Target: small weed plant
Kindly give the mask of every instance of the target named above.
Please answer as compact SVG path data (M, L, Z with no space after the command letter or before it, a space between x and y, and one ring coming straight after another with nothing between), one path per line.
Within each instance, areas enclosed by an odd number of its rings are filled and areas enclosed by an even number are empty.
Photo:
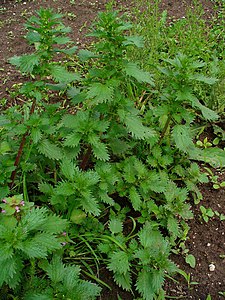
M18 91L26 104L6 109L0 116L0 161L1 173L0 178L1 216L0 239L2 244L0 263L4 271L0 275L1 291L23 299L96 299L102 289L97 284L107 286L99 277L99 267L103 265L111 272L115 282L124 289L145 300L164 299L166 294L163 289L164 279L179 270L170 259L171 250L186 239L188 227L185 221L193 217L188 200L192 198L197 203L203 198L196 184L209 181L207 175L201 172L196 161L204 161L216 167L224 165L224 150L213 147L197 147L194 142L195 132L195 120L213 121L218 118L218 114L204 105L195 86L212 86L218 81L215 77L207 75L202 71L208 63L183 53L179 53L163 58L163 65L158 64L157 69L162 79L160 85L156 84L152 74L140 68L139 64L129 58L128 52L135 48L144 49L142 38L128 34L132 26L115 12L101 12L89 36L96 38L90 50L77 50L66 35L70 31L61 23L61 16L50 10L42 9L26 23L28 42L35 47L33 53L11 58L10 62L18 68L27 80ZM56 55L67 62L71 59L70 63L59 63ZM29 284L22 284L29 277ZM91 278L94 283L88 282L87 277Z
M160 12L160 1L155 1L151 2L144 0L140 0L135 11L135 17L137 24L133 29L134 34L141 34L145 40L145 46L142 51L133 51L129 54L137 58L145 69L151 69L157 79L157 84L160 85L162 81L160 74L157 67L160 63L162 65L165 59L175 56L180 49L184 55L199 61L207 63L201 66L201 74L213 77L217 77L217 83L207 86L198 83L192 83L196 93L198 93L201 100L206 106L224 115L224 107L225 103L224 94L224 60L225 56L224 39L224 16L225 10L224 5L224 1L213 1L215 6L212 14L211 19L207 19L203 8L199 1L194 0L191 5L187 8L187 12L179 18L168 16L167 11Z

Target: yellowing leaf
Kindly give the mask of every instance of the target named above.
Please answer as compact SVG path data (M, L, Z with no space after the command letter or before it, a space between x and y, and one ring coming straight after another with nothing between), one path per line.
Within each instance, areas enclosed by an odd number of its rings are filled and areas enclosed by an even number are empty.
M86 213L80 209L74 208L72 212L71 211L70 219L73 223L77 224L81 224L85 219L86 217Z

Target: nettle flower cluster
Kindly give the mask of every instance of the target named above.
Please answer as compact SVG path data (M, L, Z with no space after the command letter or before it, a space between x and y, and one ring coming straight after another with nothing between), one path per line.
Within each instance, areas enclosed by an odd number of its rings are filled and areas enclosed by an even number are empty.
M2 199L2 203L0 204L1 210L2 208L1 213L2 214L6 216L12 216L19 220L22 218L22 215L26 215L34 206L34 203L29 202L25 202L23 199L23 195L22 194L20 195L16 195ZM67 233L68 232L64 231L58 236L60 243L61 241L61 245L64 246L68 243L64 241L67 236Z
M1 213L9 216L12 215L20 213L23 211L28 210L33 206L33 203L26 203L25 205L25 201L23 199L23 195L15 195L13 196L2 199L2 203L0 204L1 210L2 208Z

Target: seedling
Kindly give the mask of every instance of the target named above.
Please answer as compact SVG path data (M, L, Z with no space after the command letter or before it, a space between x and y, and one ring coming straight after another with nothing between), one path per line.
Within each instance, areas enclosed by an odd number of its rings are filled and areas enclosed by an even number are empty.
M219 182L221 181L218 181L219 176L215 175L214 174L212 170L209 168L207 167L203 168L207 171L208 175L209 178L213 185L213 188L216 189L224 188L225 186L225 181Z
M185 258L186 263L188 264L193 268L195 268L196 264L196 260L195 256L191 254L187 254Z
M212 143L208 141L208 139L206 136L203 141L198 140L196 143L196 145L200 148L206 149L207 148L212 147Z
M202 214L203 215L201 215L204 221L207 222L208 222L210 218L212 218L215 214L215 212L210 208L205 208L204 206L200 206L200 210Z
M178 273L182 275L186 281L188 286L188 289L192 289L193 287L194 286L199 284L198 282L192 281L191 280L191 275L190 273L186 273L186 272L180 269L179 268Z

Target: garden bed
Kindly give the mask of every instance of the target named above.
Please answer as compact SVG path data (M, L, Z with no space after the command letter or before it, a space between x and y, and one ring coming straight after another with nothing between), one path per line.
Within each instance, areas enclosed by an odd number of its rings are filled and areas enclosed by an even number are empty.
M209 294L214 299L224 299L221 293L225 292L225 230L224 221L220 220L220 216L225 214L225 188L213 189L213 182L200 184L200 191L202 192L203 198L199 204L195 205L193 200L192 207L194 214L194 218L188 221L190 228L187 239L185 243L186 247L189 251L196 259L196 265L192 269L185 261L184 254L172 255L172 259L182 270L191 275L189 279L176 275L174 280L168 278L165 283L165 287L166 295L180 299L206 299ZM105 9L105 5L108 1L103 0L95 1L88 0L78 1L55 1L51 0L47 1L38 1L1 1L0 12L0 39L1 41L0 56L1 65L0 70L0 80L1 84L0 97L0 111L17 104L23 104L24 100L19 97L14 97L13 92L19 87L17 86L26 81L19 71L15 70L14 66L9 64L8 59L13 56L32 52L33 48L29 46L24 38L26 31L22 24L41 7L49 7L65 15L63 19L64 23L72 28L72 30L69 35L79 48L84 48L93 40L85 36L91 23L96 17L97 13ZM112 289L103 288L103 291L99 299L104 300L113 299L121 299L125 300L134 299L134 295L129 292L124 291L114 283L110 272L104 268L100 268L100 279L108 284ZM162 0L160 7L161 11L167 10L168 14L168 18L171 22L181 18L185 18L187 9L192 5L192 1L172 1ZM204 18L209 20L216 14L213 1L201 1L205 13ZM209 216L208 222L204 221L200 209L200 205L218 212L218 215ZM129 13L134 6L130 1L121 1L116 1L116 7L120 8ZM225 182L225 174L210 167L213 173L218 172L218 182ZM210 133L207 135L209 141L213 141L214 135ZM210 264L215 265L215 270L210 271ZM202 171L206 165L200 164Z

